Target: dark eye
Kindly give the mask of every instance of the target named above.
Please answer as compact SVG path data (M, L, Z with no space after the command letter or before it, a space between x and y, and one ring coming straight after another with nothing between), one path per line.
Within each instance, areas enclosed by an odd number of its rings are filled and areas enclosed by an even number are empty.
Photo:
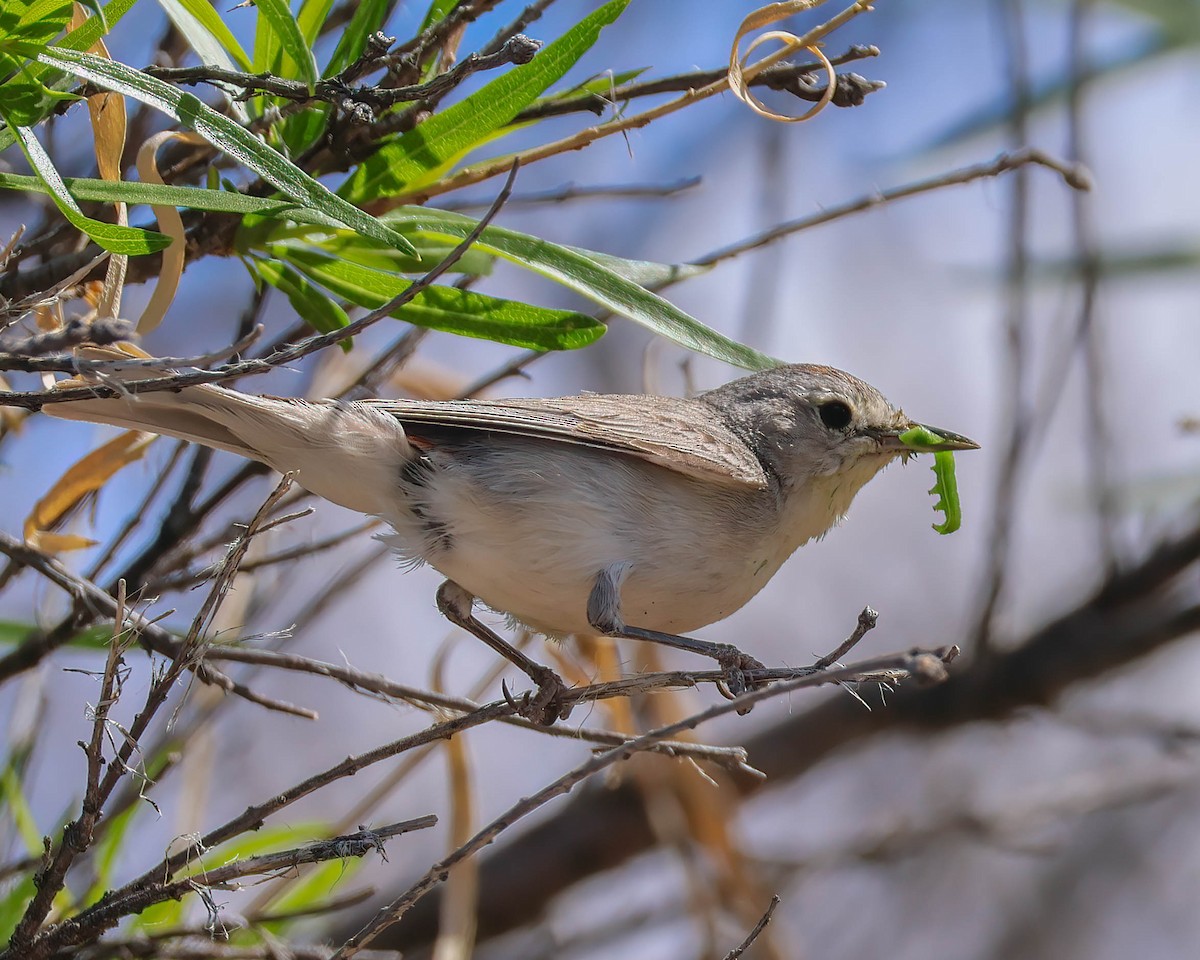
M821 420L826 427L838 430L846 428L851 423L853 416L852 410L846 403L839 401L829 401L819 405L818 412Z

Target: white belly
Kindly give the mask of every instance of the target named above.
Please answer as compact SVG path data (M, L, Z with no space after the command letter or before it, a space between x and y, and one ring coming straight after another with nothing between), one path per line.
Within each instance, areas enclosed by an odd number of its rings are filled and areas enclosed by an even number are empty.
M421 510L426 521L435 516L445 535L435 544L420 535L411 516L391 518L401 553L425 561L491 607L545 633L560 634L590 631L586 604L599 573L614 562L630 565L621 589L621 615L627 624L676 634L695 630L728 616L747 602L771 577L796 545L780 526L778 512L739 493L738 523L727 492L650 464L574 448L557 455L554 446L544 444L536 473L514 471L501 453L491 458L500 461L458 470L453 462L429 484ZM572 483L563 483L563 468L572 469Z

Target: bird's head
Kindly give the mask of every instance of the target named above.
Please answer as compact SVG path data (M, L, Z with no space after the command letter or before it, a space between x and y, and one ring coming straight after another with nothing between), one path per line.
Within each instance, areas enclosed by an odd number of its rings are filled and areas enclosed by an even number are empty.
M843 371L822 365L799 364L783 366L756 373L704 394L701 399L710 404L752 449L786 494L796 490L828 492L829 524L841 517L860 488L892 460L916 453L978 449L976 442L941 428L924 427L937 437L925 436L922 442L900 436L920 425L890 403L875 387Z

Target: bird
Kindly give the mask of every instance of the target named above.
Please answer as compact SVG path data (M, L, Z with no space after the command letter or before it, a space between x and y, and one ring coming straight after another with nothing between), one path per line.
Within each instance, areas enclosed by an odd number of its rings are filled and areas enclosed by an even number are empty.
M431 566L447 578L436 594L440 612L516 662L537 683L541 696L531 711L548 723L565 710L554 698L562 683L553 672L513 648L473 614L476 601L549 638L586 633L653 641L715 658L726 674L722 691L731 697L747 689L745 674L762 663L734 647L687 636L738 611L763 588L798 547L823 536L844 517L859 490L890 463L914 453L900 436L918 425L869 383L831 366L797 363L761 370L692 397L588 394L556 398L429 401L408 399L312 400L253 395L209 383L170 391L136 392L137 379L155 375L138 369L71 378L58 386L118 385L116 393L45 405L44 410L56 417L161 434L237 454L287 475L317 497L383 520L393 531L384 538L404 562ZM977 449L979 444L951 431L926 426L938 437L921 451ZM86 357L113 361L128 356L111 348L90 348Z

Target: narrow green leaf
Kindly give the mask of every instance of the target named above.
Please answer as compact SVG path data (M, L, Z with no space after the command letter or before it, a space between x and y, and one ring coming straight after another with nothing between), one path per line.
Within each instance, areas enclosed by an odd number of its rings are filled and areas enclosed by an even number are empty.
M343 32L324 72L324 77L330 77L339 73L356 60L364 50L367 38L373 33L381 29L386 19L389 9L389 0L361 0L357 4L350 22Z
M266 252L279 245L315 248L329 255L389 273L418 275L427 271L450 255L457 245L446 238L415 235L410 238L417 250L417 256L410 256L363 240L357 235L343 228L323 236L307 225L276 221L265 231L246 239L239 231L238 244L243 251L258 250ZM448 273L488 276L493 272L496 256L473 247L451 264Z
M331 860L307 868L305 873L288 884L272 903L272 913L277 915L310 913L319 915L323 904L331 899L331 894L340 886L344 885L361 871L365 863L365 857L355 857L342 860ZM286 930L286 921L271 921L262 925L268 930L281 935Z
M36 820L25 796L17 770L10 761L0 773L0 800L3 804L0 808L5 810L24 846L26 855L35 856L42 854L42 835L37 826Z
M285 77L295 77L305 81L311 88L318 77L318 73L312 51L302 35L300 28L286 0L255 0L261 23L264 17L274 34L283 56L278 72ZM273 69L270 65L259 65L260 69Z
M84 21L81 25L73 30L57 45L60 49L87 50L102 36L109 32L118 24L138 0L111 0L103 7L102 16L93 16Z
M392 316L418 326L538 350L562 350L583 347L600 338L605 332L604 325L585 314L545 308L450 287L433 286L417 294L411 302L396 309ZM273 252L286 258L315 282L343 298L370 309L384 305L411 285L409 280L316 251L289 247L276 247Z
M68 642L68 646L85 649L107 650L112 638L112 629L100 627L83 631ZM35 625L18 621L0 620L0 647L17 645L23 642L38 629Z
M28 3L23 0L7 0L0 9L0 39L12 38L39 45L46 45L61 32L70 18L72 9L70 0L37 0L33 3Z
M249 71L253 69L251 60L245 51L211 4L205 0L157 0L182 35L204 63L234 70Z
M0 897L0 943L7 943L30 902L37 890L34 880L35 867L31 867L29 871L15 884Z
M363 235L389 246L411 253L415 250L406 239L374 217L351 205L264 144L235 122L211 109L197 98L124 64L84 53L51 48L41 54L40 61L146 103L168 114L188 128L195 130L232 158L252 170L293 200L334 218Z
M86 217L71 196L49 157L31 129L16 125L6 117L6 121L13 128L31 167L47 186L49 194L65 218L104 249L112 253L135 256L148 254L163 249L171 243L171 238L163 234L99 221Z
M88 178L62 178L67 190L77 200L109 202L121 201L133 205L165 205L201 210L293 220L337 229L341 227L340 222L309 208L300 207L291 201L253 197L233 191L151 184L135 181L114 182ZM37 177L0 172L0 189L49 194L50 188Z
M507 124L563 75L595 42L601 30L620 16L630 0L610 0L536 55L530 63L514 67L462 101L439 112L420 125L380 148L359 167L338 192L353 202L401 193L404 189L436 178L467 150Z
M256 265L260 276L269 284L282 292L298 315L318 332L325 333L344 328L350 323L346 312L312 284L288 265L274 260L261 260ZM350 341L342 341L343 350L350 350Z
M297 22L306 46L311 49L315 44L320 34L321 29L333 4L333 0L303 0L300 10L297 16Z
M488 226L476 245L563 285L670 340L690 349L744 368L763 369L778 365L779 361L721 335L667 301L622 276L590 255L509 229ZM459 214L420 207L401 207L385 215L384 219L407 232L418 232L461 239L469 235L476 225L474 220Z
M672 283L682 282L710 271L713 267L694 264L671 264L649 261L627 259L596 251L569 246L566 248L587 258L642 287L653 288Z
M420 33L444 19L458 4L458 0L432 0L419 29Z
M181 926L184 915L184 901L180 900L168 900L153 904L133 917L130 929L135 932L153 933L165 929L173 929Z

